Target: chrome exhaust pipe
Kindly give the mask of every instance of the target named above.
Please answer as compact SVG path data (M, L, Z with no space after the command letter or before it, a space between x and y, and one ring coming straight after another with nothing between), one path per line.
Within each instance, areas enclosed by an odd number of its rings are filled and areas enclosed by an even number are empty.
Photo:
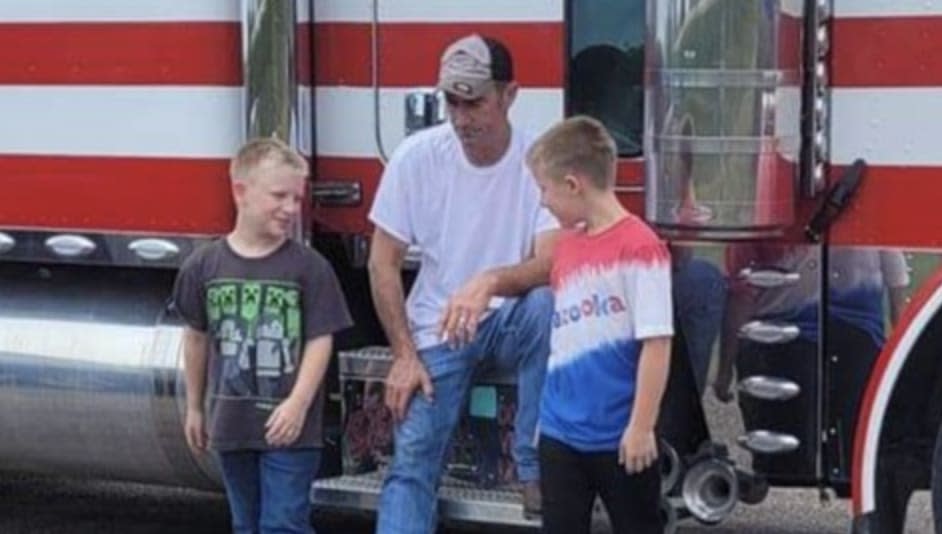
M717 524L729 516L734 509L739 498L739 489L737 475L733 465L729 461L714 457L707 457L696 462L687 471L683 481L682 496L687 509L694 518L705 524Z

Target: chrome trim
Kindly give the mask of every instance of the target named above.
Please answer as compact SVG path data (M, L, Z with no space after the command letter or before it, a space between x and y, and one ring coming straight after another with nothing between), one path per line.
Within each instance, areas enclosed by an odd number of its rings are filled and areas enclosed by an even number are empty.
M214 236L145 236L137 234L105 234L88 232L68 234L52 231L20 230L5 230L0 233L14 243L0 258L4 261L39 263L150 267L178 267L192 251L215 238ZM167 255L157 258L155 246L166 248ZM80 247L74 250L75 254L68 254L71 246ZM50 245L62 247L57 253ZM146 258L141 254L152 254ZM177 251L171 254L172 248ZM154 245L159 242L164 244Z
M800 281L800 274L796 272L788 272L772 268L765 269L743 268L738 276L751 286L764 289L777 288L787 285L791 285Z
M357 205L362 202L362 187L360 182L356 181L321 181L319 180L312 183L312 192L315 202L321 205L328 206L346 206Z
M5 253L13 249L16 244L16 240L9 234L4 232L0 232L0 254Z
M772 236L794 224L801 146L802 25L793 0L774 0L767 2L690 2L686 0L650 0L646 1L645 113L644 138L645 176L645 213L648 220L674 235L699 239L735 239Z
M769 454L780 454L793 451L800 446L800 440L796 437L792 435L765 430L755 430L741 436L737 440L740 446L754 453Z
M393 361L392 351L387 346L368 346L357 349L338 352L338 361L341 380L358 380L365 379L384 380L387 376ZM474 380L477 384L500 385L516 385L516 371L499 369L479 374Z
M0 468L81 477L108 478L218 490L220 482L208 455L194 456L188 449L182 431L183 406L183 377L181 357L182 328L178 319L165 313L173 281L172 271L132 268L107 268L71 265L35 265L7 262L0 267L0 363Z
M811 75L806 75L802 85L803 117L801 128L802 141L800 190L803 196L813 198L827 187L827 171L830 148L830 124L828 110L830 106L829 77L829 55L832 48L830 29L830 19L832 11L831 0L815 0L807 5L803 30L806 36L803 46L803 70Z
M293 146L298 146L298 133L299 118L297 105L296 44L296 0L287 0L275 2L267 0L241 0L243 60L245 99L245 133L248 138L275 136Z
M801 82L797 71L786 71L770 69L762 69L745 71L731 70L675 69L668 71L657 71L658 78L652 81L668 87L684 87L707 88L721 86L759 88L769 88L773 89L781 85L796 85Z
M93 241L86 237L75 234L60 234L48 238L45 242L45 247L58 256L65 258L74 258L87 256L94 252L97 247Z
M657 152L671 152L680 153L687 151L699 154L725 155L730 154L760 154L774 152L777 142L776 138L768 137L730 137L718 138L674 136L651 136L651 144Z
M407 136L420 130L445 122L447 118L445 97L443 91L434 89L418 89L407 94L405 100L404 128Z
M615 185L614 190L616 194L643 194L645 191L645 187L642 185Z
M304 153L303 137L314 135L313 112L300 113L300 86L297 75L297 0L241 0L244 88L244 132L247 139L258 137L276 137ZM292 238L301 242L305 241L305 224L299 218L289 231ZM312 102L307 102L304 109L311 110L316 109ZM315 146L311 140L309 151Z
M438 514L440 519L524 527L539 527L539 520L524 517L519 486L504 486L492 490L478 489L467 483L445 477L438 490ZM316 480L311 487L310 499L315 508L342 511L373 512L377 510L383 475L382 471L358 475L350 475Z
M791 325L772 323L760 320L754 320L743 325L739 330L739 337L758 343L769 344L783 344L795 340L800 334L800 330L796 325Z
M137 256L146 261L159 261L178 256L180 252L180 248L172 242L165 239L146 238L132 241L128 246L128 249L134 252Z
M742 380L738 385L738 390L743 393L757 399L772 401L785 401L793 398L800 394L801 390L800 386L795 382L785 379L768 376L751 376Z
M707 458L697 462L688 469L684 477L681 493L688 510L698 521L708 524L717 524L730 515L738 502L739 493L738 480L734 467L729 461L717 458Z

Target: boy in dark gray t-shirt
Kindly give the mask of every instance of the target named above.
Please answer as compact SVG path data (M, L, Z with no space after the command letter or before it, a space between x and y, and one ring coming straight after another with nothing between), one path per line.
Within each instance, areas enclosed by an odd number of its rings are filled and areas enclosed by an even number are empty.
M328 262L318 253L288 238L288 231L298 216L308 164L292 149L274 139L260 139L246 144L232 161L232 186L237 208L236 226L230 234L196 251L181 267L174 290L174 304L188 325L184 331L184 363L187 395L186 438L193 450L211 449L218 457L228 497L234 532L258 532L260 528L289 532L310 532L308 490L321 460L323 395L321 384L332 349L332 334L352 324L337 279Z

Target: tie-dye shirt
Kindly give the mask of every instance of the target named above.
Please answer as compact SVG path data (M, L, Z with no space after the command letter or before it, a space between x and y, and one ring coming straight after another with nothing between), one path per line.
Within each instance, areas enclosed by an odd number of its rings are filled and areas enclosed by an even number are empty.
M540 432L582 452L616 450L622 434L628 423L634 398L639 358L643 339L673 335L669 252L652 230L636 217L631 215L595 236L575 231L563 233L556 247L551 277L555 300L551 339L551 351L541 404Z

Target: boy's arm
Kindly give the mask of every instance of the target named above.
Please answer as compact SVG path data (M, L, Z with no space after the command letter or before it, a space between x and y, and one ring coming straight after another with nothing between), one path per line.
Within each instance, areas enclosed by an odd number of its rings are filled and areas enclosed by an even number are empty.
M619 461L629 473L636 473L644 470L657 460L657 447L654 431L658 418L661 401L666 386L670 364L671 337L655 337L644 340L640 356L635 395L630 420L623 436L619 452Z
M204 420L204 401L207 370L208 339L206 334L189 326L185 326L183 332L183 352L186 400L187 407L184 427L185 437L189 446L195 450L204 450L207 443Z
M324 377L332 351L332 335L326 334L310 340L305 344L296 381L289 396L276 407L266 423L266 441L273 446L288 446L295 442L302 432L306 416Z

